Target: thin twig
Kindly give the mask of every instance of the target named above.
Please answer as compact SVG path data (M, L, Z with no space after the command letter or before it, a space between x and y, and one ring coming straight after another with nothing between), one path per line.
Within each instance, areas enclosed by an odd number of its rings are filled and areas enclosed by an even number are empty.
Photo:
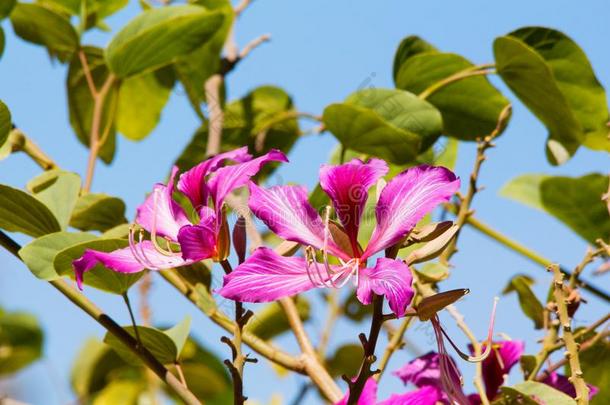
M105 100L107 95L115 81L115 76L110 72L100 91L92 94L93 102L92 122L89 139L89 147L90 149L88 161L85 181L83 189L86 192L90 191L97 159L100 149L104 145L100 143L100 131L102 116L103 116Z
M220 153L224 114L220 104L220 88L224 80L222 75L218 74L213 74L205 83L205 88L206 100L208 108L208 138L206 150L206 156L212 156Z
M248 56L250 52L251 52L259 46L264 43L270 41L272 35L267 33L268 34L263 34L246 44L239 53L238 59L243 59Z
M456 225L461 229L466 222L468 218L472 213L471 206L474 196L479 190L477 183L482 165L486 158L485 154L488 149L495 146L493 141L502 131L505 127L511 114L512 107L509 103L501 112L496 126L493 131L478 142L477 151L474 167L470 175L468 189L466 195L461 199L456 216ZM458 232L440 256L439 261L447 265L452 255L457 251L456 247L460 232Z
M250 4L251 4L252 0L242 0L240 3L235 6L234 11L236 18L240 16Z
M86 55L83 49L78 50L78 54L82 67L87 84L91 95L94 99L98 95L98 91L95 85L91 72L90 67L87 60Z

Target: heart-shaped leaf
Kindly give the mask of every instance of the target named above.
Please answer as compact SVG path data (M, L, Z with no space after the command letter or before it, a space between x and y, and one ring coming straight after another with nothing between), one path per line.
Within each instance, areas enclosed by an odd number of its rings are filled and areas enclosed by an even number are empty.
M64 249L79 243L96 239L95 235L84 233L55 232L36 239L32 241L19 250L19 255L32 273L37 277L44 280L53 280L61 277L56 271L54 265L54 260L57 253Z
M38 237L50 233L56 232L61 230L59 223L49 208L38 199L25 192L6 185L0 185L0 228L12 232L20 232L34 237Z
M576 178L559 176L555 177L537 174L520 176L512 180L503 187L500 194L550 214L557 218L590 243L594 243L599 238L606 240L610 237L610 219L606 204L601 197L607 192L609 179L607 175L591 174Z
M549 138L547 144L547 154L552 164L560 164L569 159L582 143L589 148L610 151L609 129L606 125L609 120L608 109L605 91L598 81L584 52L574 41L564 34L556 30L540 27L525 27L494 40L494 53L496 61L496 69L504 81L519 98L545 125L549 131Z
M70 220L70 225L75 228L85 231L96 230L104 232L127 222L125 215L125 204L120 198L109 196L105 194L88 193L80 197L77 201Z
M355 93L346 99L345 103L337 104L332 104L324 109L323 120L326 127L342 144L346 148L359 152L381 157L393 163L402 164L413 161L418 154L432 145L441 133L442 129L442 118L437 109L429 103L406 91L386 89L365 89Z
M172 62L178 57L189 53L201 46L212 37L222 23L223 17L222 13L208 11L203 7L192 5L177 5L147 10L133 19L114 36L106 50L106 60L112 72L119 77L123 78L166 65Z
M73 210L79 195L81 186L81 179L77 174L58 169L54 169L42 173L28 182L27 187L31 193L48 207L55 216L62 229L65 230L68 225Z

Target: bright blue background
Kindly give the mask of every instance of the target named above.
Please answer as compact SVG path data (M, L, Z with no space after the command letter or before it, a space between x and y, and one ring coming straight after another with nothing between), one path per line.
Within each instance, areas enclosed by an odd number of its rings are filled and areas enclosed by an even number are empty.
M577 4L570 1L459 2L353 1L348 0L292 2L276 0L258 0L245 12L237 27L237 40L241 46L262 33L272 33L273 41L258 48L231 74L228 86L231 98L238 98L257 85L276 84L292 94L298 110L319 114L328 103L339 101L361 86L392 87L391 68L394 51L402 37L416 33L442 50L460 53L476 63L492 62L491 44L495 37L525 25L542 25L557 28L571 36L585 50L602 84L610 85L608 4L601 0ZM576 176L595 171L605 173L610 166L608 155L581 149L569 163L559 168L548 166L544 154L545 129L521 103L515 102L512 122L485 164L480 182L487 188L475 198L476 216L547 257L572 268L583 255L587 244L555 219L497 196L497 191L507 180L519 174L535 172ZM52 288L34 278L20 262L1 251L0 305L10 310L27 310L38 315L46 331L45 359L8 381L0 382L0 393L8 386L15 397L37 404L64 404L73 398L67 382L70 366L84 337L104 335L102 329ZM1 24L7 34L7 47L0 63L0 96L11 109L15 122L64 168L84 174L87 152L77 141L68 124L65 89L66 66L50 62L44 49L16 39L8 20ZM169 167L191 136L198 124L180 87L173 94L159 126L148 138L137 144L120 138L115 162L109 167L99 164L92 189L120 196L127 202L130 217L153 183L164 179ZM536 290L543 297L550 278L544 270L467 228L460 239L460 250L454 259L454 274L441 288L470 287L473 293L457 305L475 332L484 337L493 296L499 294L512 273L525 273L538 279ZM160 279L156 277L152 297L155 322L172 324L191 314L195 335L227 354L218 341L221 332ZM330 134L302 139L291 155L291 164L281 168L276 181L315 184L319 164L325 162L336 143ZM265 403L277 391L289 402L304 378L290 375L282 384L276 384L273 370L263 361L246 369L246 394ZM531 321L523 316L513 295L500 300L496 330L527 341L527 351L536 352L539 333L532 332ZM18 155L0 163L0 182L21 187L40 170L24 156ZM88 289L84 293L123 323L129 322L120 298ZM594 296L578 314L577 325L593 321L609 309ZM460 144L457 173L466 180L473 163L474 147ZM368 329L368 325L338 324L334 342L355 342L357 333ZM423 329L412 328L407 337L423 350L433 349L433 342ZM380 399L404 389L393 376L386 376L380 389ZM111 27L119 27L138 11L137 1L111 19ZM312 336L325 319L325 309L316 307L311 324ZM412 356L403 350L395 355L389 368L395 369ZM84 42L106 44L107 34L88 33ZM447 316L442 316L457 340L466 343ZM461 364L470 391L473 366ZM296 350L291 335L278 341L289 350ZM511 99L515 99L496 78L491 78ZM319 403L312 394L305 403ZM607 279L597 279L597 284L608 286ZM27 243L27 237L14 236L21 243Z

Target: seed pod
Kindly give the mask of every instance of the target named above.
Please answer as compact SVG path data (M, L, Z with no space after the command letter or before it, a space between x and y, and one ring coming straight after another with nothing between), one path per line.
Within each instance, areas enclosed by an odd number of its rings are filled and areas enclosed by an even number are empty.
M420 320L425 321L430 319L437 313L449 305L455 302L470 292L470 289L457 289L439 293L429 297L424 298L417 306L417 313Z

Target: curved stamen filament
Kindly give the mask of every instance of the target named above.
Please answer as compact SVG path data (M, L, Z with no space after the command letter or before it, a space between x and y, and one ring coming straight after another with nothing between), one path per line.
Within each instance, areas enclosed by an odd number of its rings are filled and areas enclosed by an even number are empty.
M155 188L153 191L153 217L151 231L151 241L156 250L160 253L166 256L178 256L182 254L178 252L173 252L168 246L168 250L166 250L158 244L157 239L157 224L158 202L158 195L159 189Z
M129 246L132 254L138 263L142 265L143 267L154 270L159 270L159 268L152 263L145 253L143 245L143 231L139 229L139 239L137 245L134 238L135 230L135 224L131 224L129 231Z
M439 325L440 330L461 358L467 361L472 362L480 362L484 360L488 357L491 352L492 348L492 341L495 318L496 309L499 298L495 296L494 300L491 316L487 339L486 338L485 348L484 352L477 356L470 356L460 350L457 346L451 339L443 328Z

